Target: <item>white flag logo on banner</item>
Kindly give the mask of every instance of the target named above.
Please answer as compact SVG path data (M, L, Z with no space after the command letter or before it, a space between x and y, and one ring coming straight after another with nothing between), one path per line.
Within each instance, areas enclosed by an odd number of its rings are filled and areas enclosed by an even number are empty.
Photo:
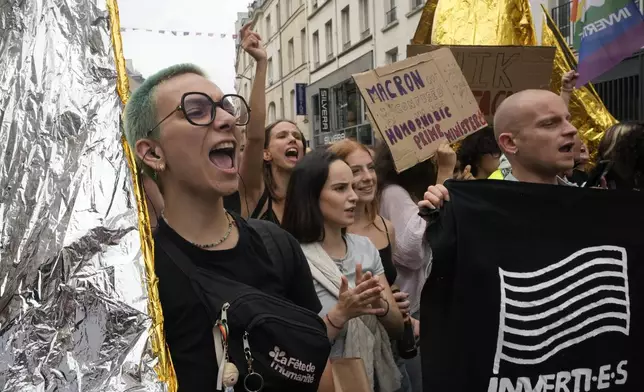
M499 268L501 297L498 339L493 369L494 374L498 374L501 360L520 365L529 365L542 363L560 351L604 333L615 332L628 336L630 324L630 304L629 299L626 249L615 246L599 246L585 248L554 264L533 272L521 273L505 271Z

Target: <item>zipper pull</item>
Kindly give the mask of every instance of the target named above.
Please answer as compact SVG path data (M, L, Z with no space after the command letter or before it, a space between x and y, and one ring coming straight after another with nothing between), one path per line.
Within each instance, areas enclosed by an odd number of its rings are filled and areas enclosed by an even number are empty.
M222 324L226 325L227 323L227 310L229 309L230 305L227 301L226 303L224 303L222 307L221 312L220 320Z

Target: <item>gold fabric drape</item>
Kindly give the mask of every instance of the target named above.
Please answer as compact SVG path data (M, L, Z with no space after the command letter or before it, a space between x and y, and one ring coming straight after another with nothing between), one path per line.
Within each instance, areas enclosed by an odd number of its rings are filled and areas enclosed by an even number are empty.
M603 136L606 129L617 122L605 106L593 86L589 83L584 87L573 91L569 104L569 109L572 116L572 122L578 129L581 137L587 144L594 158L597 146ZM576 59L569 47L565 42L555 23L542 4L542 9L545 15L542 32L542 46L556 46L556 51L551 82L551 91L560 92L562 75L572 69L576 69L577 63Z
M138 170L133 152L123 135L121 141L131 174L138 213L139 229L141 244L141 248L145 266L148 298L148 312L152 322L150 333L151 348L158 361L155 370L160 380L167 384L169 392L177 392L176 376L172 365L170 355L165 340L163 328L163 316L158 291L158 282L154 267L154 246L144 192L143 184L138 175ZM106 0L110 21L111 36L115 59L117 75L117 91L123 104L127 102L130 95L128 79L120 29L120 21L117 0Z

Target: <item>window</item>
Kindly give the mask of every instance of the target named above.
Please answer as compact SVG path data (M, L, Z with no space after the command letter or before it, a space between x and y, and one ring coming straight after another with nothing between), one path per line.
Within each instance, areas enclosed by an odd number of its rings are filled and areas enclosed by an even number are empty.
M288 50L287 54L288 56L288 72L292 71L295 67L294 58L294 40L292 37L288 42L288 46L287 44Z
M273 63L272 58L270 58L268 59L267 70L267 77L269 86L273 84Z
M292 0L285 0L285 11L287 19L292 15Z
M267 15L266 18L266 34L265 41L267 41L271 38L272 34L271 23L271 19L270 15Z
M389 25L397 20L395 0L390 0L390 3L389 8L386 12L385 17L385 25Z
M343 45L343 49L347 49L351 45L350 34L349 7L347 5L341 12L342 35Z
M280 107L280 118L285 118L284 107L283 100L284 99L280 97L279 101Z
M290 93L290 110L289 117L287 118L294 119L297 114L297 112L295 108L296 103L295 100L295 90L291 90Z
M320 56L319 39L319 35L318 31L317 31L313 33L312 41L313 45L313 59L314 65L317 69L320 63Z
M281 26L281 15L279 1L276 5L275 10L276 18L277 30L278 28L278 31Z
M326 53L327 59L331 59L333 56L333 41L332 26L332 22L330 19L325 25L325 33L326 49Z
M268 106L268 114L267 112L268 118L268 123L273 123L276 119L276 109L275 104L274 102L270 102Z
M411 0L411 9L413 10L419 7L423 6L424 2L424 0Z
M397 62L398 60L398 48L396 47L386 52L386 58L387 64L391 64Z
M312 7L312 9L315 10L318 8L318 0L313 0L311 1Z
M306 63L307 61L307 47L306 30L307 29L303 28L300 33L301 49L301 60L302 64Z
M370 34L369 21L369 4L368 0L359 0L359 11L360 13L359 18L361 35L361 39L365 38Z
M249 98L248 85L246 82L244 85L244 97L248 102Z

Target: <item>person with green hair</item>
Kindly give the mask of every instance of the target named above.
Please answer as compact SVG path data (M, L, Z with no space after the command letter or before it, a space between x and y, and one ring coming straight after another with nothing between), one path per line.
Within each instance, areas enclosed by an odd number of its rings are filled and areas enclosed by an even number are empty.
M127 141L136 155L137 163L148 177L155 181L163 198L164 205L155 234L155 271L158 278L159 297L163 311L165 335L181 392L216 390L219 365L214 344L212 319L200 288L217 286L213 276L222 277L307 309L317 314L321 308L306 259L292 247L287 250L294 253L290 265L284 260L284 268L276 268L259 232L239 215L224 209L223 197L237 191L241 128L249 122L250 112L244 98L234 94L224 94L218 86L209 80L201 69L191 64L178 64L164 69L149 77L132 95L124 110L124 129ZM169 249L176 249L196 270L195 274L184 273L185 269ZM282 390L279 385L266 380L265 391ZM276 232L289 241L288 234L276 226ZM243 378L245 369L238 365ZM298 246L293 238L291 246ZM330 371L324 380L329 380Z

